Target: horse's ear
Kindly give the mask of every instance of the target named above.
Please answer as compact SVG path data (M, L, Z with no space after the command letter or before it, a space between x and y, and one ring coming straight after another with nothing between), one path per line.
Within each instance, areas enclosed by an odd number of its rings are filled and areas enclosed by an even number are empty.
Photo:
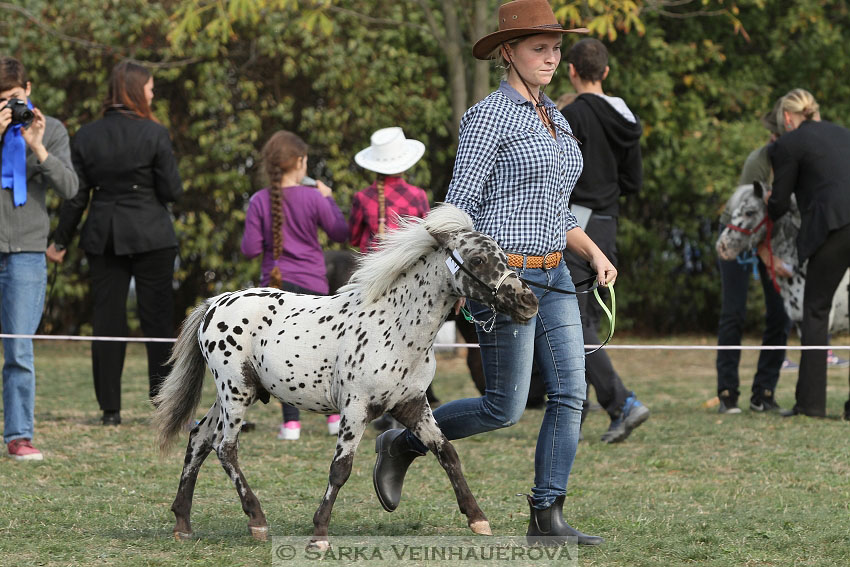
M438 243L442 247L446 247L453 234L452 232L438 231L430 231L429 233Z
M762 199L765 193L765 189L761 181L757 180L753 182L754 193L758 199Z

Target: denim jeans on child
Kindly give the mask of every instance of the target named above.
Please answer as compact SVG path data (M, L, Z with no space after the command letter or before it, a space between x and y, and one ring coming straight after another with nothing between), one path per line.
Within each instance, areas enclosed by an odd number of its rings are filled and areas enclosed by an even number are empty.
M5 334L34 334L41 319L46 286L46 259L44 253L0 253L0 326ZM20 438L32 439L34 430L35 375L32 339L3 339L4 361L3 376L4 443Z
M567 483L576 452L579 435L582 404L586 393L583 331L576 297L531 287L539 299L539 314L526 324L516 324L507 315L497 314L492 332L486 333L477 325L486 384L484 397L451 401L434 410L434 416L441 430L450 441L515 424L520 418L526 406L533 360L537 362L542 373L548 399L535 451L535 478L532 493L535 508L548 508L557 497L566 493ZM567 265L562 261L556 268L515 270L524 279L567 290L575 290ZM470 310L476 319L484 321L493 316L489 307L470 301ZM426 450L424 444L410 434L410 442L422 452Z

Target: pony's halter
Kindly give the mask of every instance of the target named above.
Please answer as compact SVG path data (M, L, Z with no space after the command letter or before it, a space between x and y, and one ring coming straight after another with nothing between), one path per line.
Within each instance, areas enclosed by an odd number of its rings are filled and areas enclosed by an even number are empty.
M776 277L776 269L774 265L772 245L771 243L773 228L773 222L766 213L763 219L752 229L747 229L730 223L725 226L729 229L750 236L756 233L763 225L766 226L766 235L765 239L767 248L770 258L770 260L767 266L769 274L775 290L779 293L780 289Z
M509 277L512 276L519 278L513 270L506 269L500 277L495 286L492 286L483 281L470 270L464 266L463 261L457 254L455 250L451 250L450 253L451 258L457 267L469 276L475 281L490 292L493 301L495 300L500 288Z
M768 234L770 234L772 227L773 222L769 220L769 215L765 214L765 216L755 227L751 229L747 229L736 225L731 224L727 224L726 227L734 231L750 236L754 234L764 225L766 225L768 230Z

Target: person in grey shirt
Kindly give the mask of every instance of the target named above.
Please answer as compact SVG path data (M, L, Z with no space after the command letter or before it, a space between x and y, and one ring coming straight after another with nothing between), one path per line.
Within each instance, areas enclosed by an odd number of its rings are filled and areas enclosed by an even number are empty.
M59 121L41 113L29 100L32 90L23 65L12 57L0 56L0 130L2 134L2 189L0 193L0 326L5 334L35 334L41 318L45 294L47 275L45 254L49 229L49 220L45 202L47 190L51 188L65 199L72 198L78 191L79 181L71 164L68 132ZM3 339L4 360L3 379L4 440L9 456L16 460L43 460L43 454L31 444L34 431L35 375L32 339Z
M761 344L777 346L786 344L789 331L790 321L785 311L782 298L774 287L764 261L748 251L736 259L730 261L718 259L718 267L721 278L721 309L718 328L718 345L740 345L746 316L746 304L749 287L749 278L755 264L765 297L765 327ZM774 395L785 356L785 350L762 350L759 354L757 370L753 379L752 390L749 407L752 411L759 412L778 411L780 407L775 400ZM720 218L721 232L731 220L731 214L739 205L744 196L751 191L750 185L757 181L770 185L773 179L773 173L768 153L768 143L750 153L745 162L739 181L739 187L729 199ZM718 412L725 414L741 414L738 404L740 382L738 369L741 355L741 350L718 350L716 358L718 404ZM762 117L762 122L771 134L769 143L775 141L785 130L776 122L776 107Z

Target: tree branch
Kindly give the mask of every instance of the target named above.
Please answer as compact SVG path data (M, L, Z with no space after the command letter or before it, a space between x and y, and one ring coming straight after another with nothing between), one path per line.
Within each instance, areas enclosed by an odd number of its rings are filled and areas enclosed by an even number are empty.
M0 9L18 14L31 22L46 33L63 41L78 45L90 50L95 50L127 56L128 51L125 49L72 36L63 33L36 17L33 13L22 7L4 2L0 2ZM198 62L204 60L203 58L194 57L180 60L155 62L147 61L143 61L130 58L133 61L152 68L167 68L178 67Z
M430 32L433 33L438 42L444 45L448 40L447 36L443 33L441 29L437 24L436 20L430 7L428 4L427 0L415 0L421 7L431 29Z
M404 21L400 21L388 18L378 18L349 9L338 6L328 3L327 5L313 4L317 7L323 7L330 11L354 17L368 23L394 27L403 26L418 30L423 33L430 33L429 29L423 26Z

